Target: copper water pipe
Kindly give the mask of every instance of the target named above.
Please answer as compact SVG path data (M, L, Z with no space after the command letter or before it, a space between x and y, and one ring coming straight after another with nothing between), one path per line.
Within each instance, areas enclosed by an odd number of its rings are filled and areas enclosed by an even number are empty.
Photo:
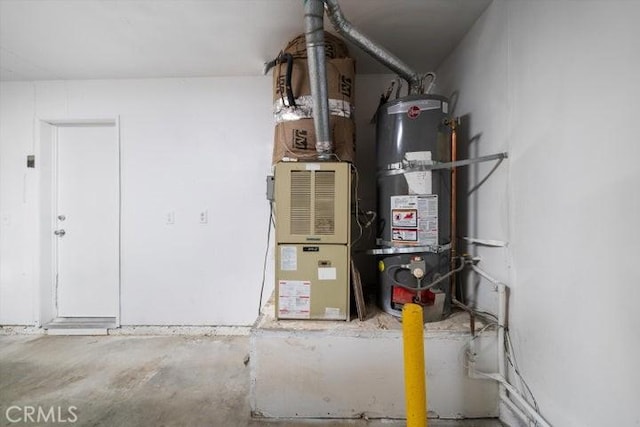
M451 236L450 240L451 270L455 270L455 260L457 255L456 250L456 241L457 237L456 233L457 217L457 173L455 165L451 170L451 183L450 206L450 232ZM455 162L457 159L457 119L454 118L450 120L449 124L451 128L451 162ZM451 298L456 298L456 276L454 273L450 279Z

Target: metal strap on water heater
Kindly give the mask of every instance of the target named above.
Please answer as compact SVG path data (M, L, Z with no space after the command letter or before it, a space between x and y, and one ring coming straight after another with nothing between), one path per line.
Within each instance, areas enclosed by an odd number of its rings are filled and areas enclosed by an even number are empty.
M468 159L451 162L439 163L431 161L422 161L418 160L414 161L405 161L389 164L387 165L385 170L378 172L379 177L400 175L411 172L428 171L448 169L494 160L502 161L504 159L509 157L507 152L500 153L484 156L472 159Z
M411 246L390 246L393 244L378 238L376 243L380 246L388 246L390 247L379 248L367 250L366 254L373 255L391 255L398 254L421 253L433 253L437 254L446 252L450 250L450 244L440 245Z

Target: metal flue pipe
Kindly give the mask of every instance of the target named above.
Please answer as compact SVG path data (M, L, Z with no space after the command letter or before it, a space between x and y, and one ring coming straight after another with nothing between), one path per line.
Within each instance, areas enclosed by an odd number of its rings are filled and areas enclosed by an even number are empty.
M397 74L408 82L411 94L418 94L422 92L423 76L419 74L412 69L405 63L385 49L371 40L354 27L344 16L341 10L337 0L324 0L328 16L333 25L340 34Z
M328 94L326 70L323 17L324 13L323 0L304 0L304 22L310 84L313 103L313 114L316 138L316 149L319 159L328 159L333 151L330 131L329 120Z
M325 7L328 15L333 25L339 33L404 79L409 83L409 93L414 94L422 93L425 76L417 73L405 63L385 49L371 40L354 27L343 15L337 0L304 0L304 22L310 84L313 101L313 115L316 138L316 150L320 159L327 159L331 156L333 149L330 130L324 35L324 24L323 20Z

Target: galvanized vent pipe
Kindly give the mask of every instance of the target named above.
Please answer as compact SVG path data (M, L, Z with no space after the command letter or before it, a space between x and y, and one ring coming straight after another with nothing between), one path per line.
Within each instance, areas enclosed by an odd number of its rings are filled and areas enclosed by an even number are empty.
M340 34L397 74L408 82L411 94L418 94L422 92L423 76L417 73L401 60L388 51L371 40L354 27L344 16L340 8L337 0L324 0L328 16L333 25Z
M324 10L322 0L305 0L304 9L304 20L310 85L313 102L313 114L316 138L316 149L319 158L325 160L329 158L333 150L330 131L329 120L328 93L326 71L323 16Z
M325 7L330 20L339 33L397 74L408 82L410 94L418 94L424 91L423 85L426 75L420 75L405 63L382 47L372 41L359 31L344 17L337 0L304 0L304 21L311 93L313 100L313 115L316 137L316 148L319 159L328 159L333 151L329 123L328 91L327 87L323 16Z

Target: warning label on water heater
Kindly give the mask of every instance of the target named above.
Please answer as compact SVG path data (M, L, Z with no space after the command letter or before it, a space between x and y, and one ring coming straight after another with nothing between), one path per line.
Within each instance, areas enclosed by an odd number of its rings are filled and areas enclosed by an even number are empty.
M418 233L417 229L409 229L393 228L392 231L393 235L392 236L392 240L396 242L417 242L418 238Z
M438 200L437 195L404 195L404 196L391 196L391 238L394 243L402 243L416 245L438 245Z
M392 227L417 227L418 223L418 214L416 209L394 209L392 217Z

